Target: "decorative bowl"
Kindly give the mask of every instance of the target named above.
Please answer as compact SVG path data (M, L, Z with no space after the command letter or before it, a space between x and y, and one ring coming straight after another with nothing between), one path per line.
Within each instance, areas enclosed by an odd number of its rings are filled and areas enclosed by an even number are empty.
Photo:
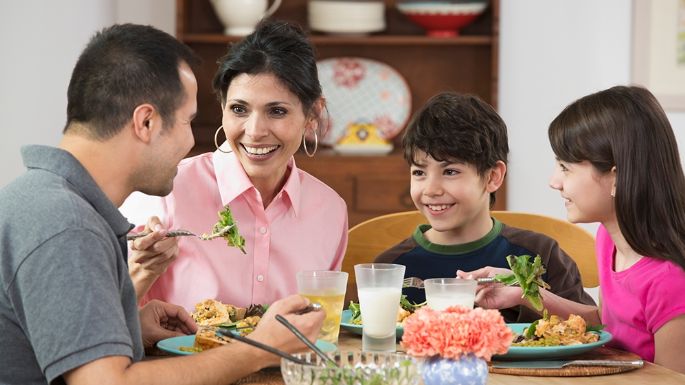
M307 353L295 354L295 356L313 364L309 365L298 364L284 359L281 360L281 371L286 385L371 385L375 384L394 385L416 385L420 383L421 376L419 368L421 363L407 354L396 353L338 351L334 353L330 353L330 357L337 363L339 367L326 367L322 359L313 353Z
M316 31L333 34L364 34L381 31L385 29L385 2L378 0L369 0L365 1L353 0L311 0L308 4L308 15L309 25L311 29Z
M426 30L427 35L435 37L453 37L459 35L459 30L472 22L484 11L487 6L487 1L453 2L427 1L406 1L397 4L398 9L413 22Z

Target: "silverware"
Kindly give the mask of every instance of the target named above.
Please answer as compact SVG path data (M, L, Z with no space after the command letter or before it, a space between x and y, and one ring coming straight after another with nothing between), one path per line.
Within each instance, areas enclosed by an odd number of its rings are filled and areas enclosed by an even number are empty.
M296 312L295 313L295 314L300 315L308 313L312 311L316 311L321 310L322 306L318 303L315 302L311 303L306 307Z
M219 237L223 237L234 225L230 225L225 227L219 231L214 233L198 235L194 233L187 230L181 229L172 230L168 231L165 237L176 237L187 236L196 237L203 240L211 240ZM148 231L138 233L130 234L126 235L127 240L132 240L149 235L152 232Z
M539 360L535 361L493 361L492 364L493 368L517 368L548 369L563 368L573 366L585 366L620 367L630 367L639 368L643 366L644 364L643 360L548 360Z
M424 289L424 281L417 277L408 277L403 280L403 288L413 288ZM487 277L483 278L477 278L476 280L478 284L484 284L496 282L495 281L494 277Z
M227 329L223 329L219 328L221 329L217 329L217 333L229 338L234 339L247 344L266 351L296 363L303 365L314 365L314 364L298 358L290 354L270 346L249 338L242 336L233 333Z
M338 366L336 362L321 350L305 336L293 325L282 316L278 314L274 317L285 326L307 346L326 362L330 366L336 367Z
M197 238L197 235L189 231L181 229L176 229L178 230L171 230L167 232L166 237L171 237L192 236L196 236ZM129 234L126 235L127 240L135 240L135 239L149 235L151 232L147 231L145 232L144 232Z
M423 280L417 277L408 277L403 280L403 288L415 288L422 289L424 288L424 284Z

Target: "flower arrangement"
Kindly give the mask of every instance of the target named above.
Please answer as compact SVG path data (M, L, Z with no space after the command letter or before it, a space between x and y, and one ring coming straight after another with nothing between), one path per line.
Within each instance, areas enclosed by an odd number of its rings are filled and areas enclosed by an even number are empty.
M470 354L489 361L494 354L505 354L512 342L513 333L497 310L486 310L481 308L471 309L461 306L452 306L440 312L427 307L419 309L404 321L404 332L401 344L410 355L422 357L438 357L457 360Z

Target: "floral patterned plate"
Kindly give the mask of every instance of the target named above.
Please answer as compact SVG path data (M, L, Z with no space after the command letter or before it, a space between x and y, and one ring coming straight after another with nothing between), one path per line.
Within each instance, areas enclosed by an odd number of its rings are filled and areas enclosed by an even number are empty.
M337 57L319 61L317 65L321 84L329 113L330 125L327 135L320 139L322 143L331 145L336 143L345 133L350 124L372 124L378 128L385 139L391 139L401 132L408 120L411 110L411 95L407 82L395 69L383 63L369 59L353 57Z

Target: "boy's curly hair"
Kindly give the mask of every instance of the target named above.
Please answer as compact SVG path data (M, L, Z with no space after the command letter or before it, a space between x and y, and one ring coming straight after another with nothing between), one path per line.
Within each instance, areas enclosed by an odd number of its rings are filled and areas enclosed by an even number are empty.
M463 162L475 166L481 177L499 161L506 163L509 150L506 124L492 107L474 95L466 95L453 92L445 92L434 96L417 112L408 126L402 140L405 158L410 165L417 163L417 152L422 151L438 161ZM489 204L493 205L495 201L495 194L491 193Z

